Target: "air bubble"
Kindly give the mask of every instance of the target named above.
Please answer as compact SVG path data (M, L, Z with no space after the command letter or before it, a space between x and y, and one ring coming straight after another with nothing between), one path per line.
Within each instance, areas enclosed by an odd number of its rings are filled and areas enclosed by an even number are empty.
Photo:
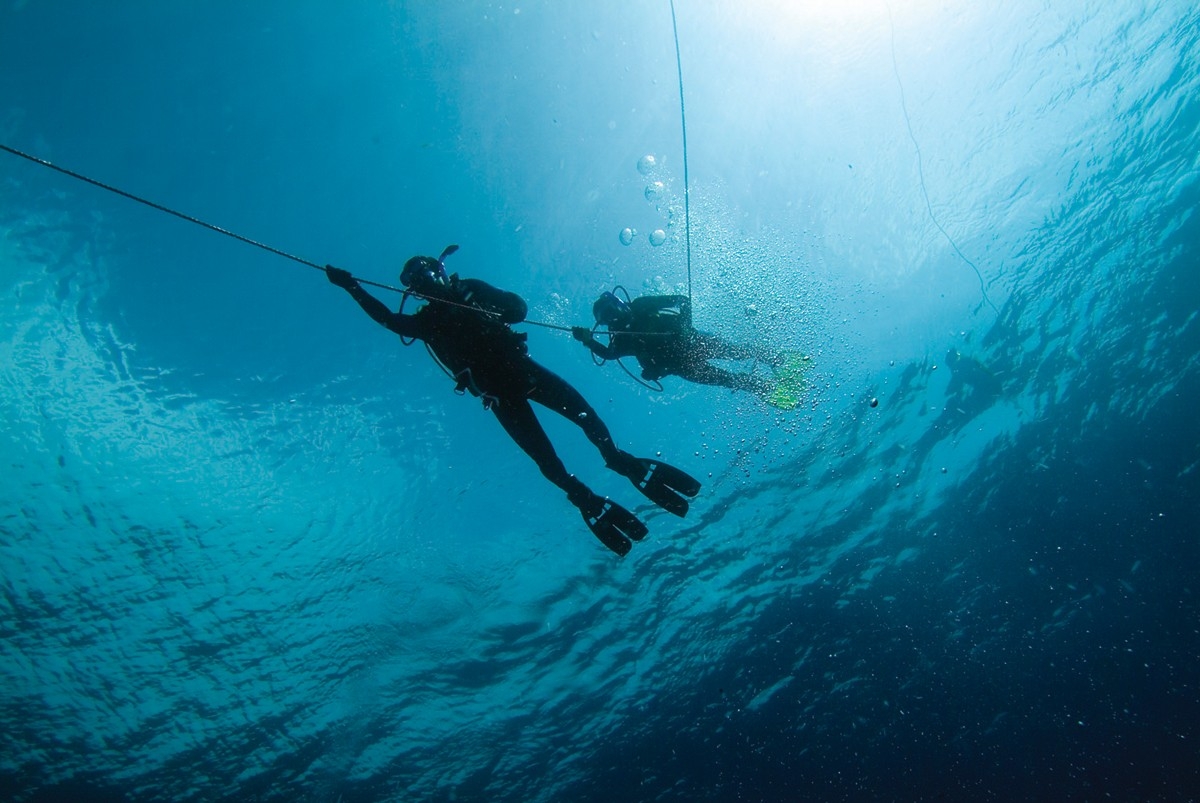
M649 175L654 171L657 166L657 160L653 154L646 154L637 161L637 170L643 175Z
M657 247L662 245L666 240L667 235L665 231L661 229L655 229L649 236L649 241L652 246Z
M628 227L622 229L619 235L619 239L622 244L626 246L630 245L637 233L636 230Z

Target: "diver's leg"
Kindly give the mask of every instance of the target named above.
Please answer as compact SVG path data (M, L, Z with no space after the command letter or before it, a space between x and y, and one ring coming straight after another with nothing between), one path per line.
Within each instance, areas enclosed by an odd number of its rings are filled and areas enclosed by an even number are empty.
M718 386L762 395L770 392L771 384L763 378L747 372L732 372L712 365L706 362L690 364L685 370L680 372L679 376L683 379L705 385Z
M718 336L696 331L691 338L690 349L692 356L705 361L714 359L731 360L741 360L752 359L756 356L750 349L732 343Z
M548 437L527 400L519 398L504 398L490 407L501 425L519 447L534 460L542 474L557 486L569 492L572 488L571 476L556 453Z
M691 340L692 352L697 358L706 361L715 359L740 361L745 360L755 360L775 367L783 361L781 355L770 353L762 349L732 343L718 336L696 331Z
M568 473L527 400L518 397L502 399L491 407L498 421L518 446L535 461L544 476L567 493L569 501L578 508L587 526L606 547L620 555L626 554L631 549L631 540L639 540L647 534L647 527L631 513L619 505L594 493L573 475Z
M627 478L645 495L657 505L678 516L686 515L689 505L686 497L696 496L701 484L688 474L660 460L639 458L616 447L607 428L579 392L556 374L536 364L535 385L528 397L581 426L587 436L600 450L608 467Z
M616 446L608 428L578 390L556 374L533 361L530 373L534 381L534 387L529 393L529 398L555 412L579 426L589 440L598 448L606 463L610 463L622 453Z

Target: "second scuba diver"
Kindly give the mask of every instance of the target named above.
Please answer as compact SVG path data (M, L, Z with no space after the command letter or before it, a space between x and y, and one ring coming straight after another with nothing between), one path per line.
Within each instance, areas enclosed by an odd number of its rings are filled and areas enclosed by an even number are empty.
M509 326L525 319L527 308L523 298L479 280L447 275L443 261L458 248L450 245L437 259L420 255L407 260L399 279L409 294L428 302L412 314L393 312L368 292L348 271L330 266L325 267L330 282L346 290L372 319L403 338L420 339L457 384L456 391L479 397L518 446L533 459L544 476L567 493L569 501L578 508L587 526L606 547L621 556L648 533L646 525L624 507L592 491L565 468L529 403L533 400L579 426L601 453L608 468L629 479L652 503L682 518L688 512L688 499L700 492L700 483L688 474L657 459L639 458L618 448L603 421L575 388L528 356L525 334L513 331Z
M748 347L736 345L716 336L696 330L692 324L691 302L683 295L643 296L626 301L611 292L604 292L592 307L596 324L607 327L610 340L606 346L594 337L593 331L583 327L572 327L572 334L595 355L606 360L634 356L642 369L642 379L655 382L665 376L674 375L689 381L750 392L766 399L775 387L769 380L747 372L732 372L711 364L710 360L755 360L773 366L783 363L784 355L773 355Z

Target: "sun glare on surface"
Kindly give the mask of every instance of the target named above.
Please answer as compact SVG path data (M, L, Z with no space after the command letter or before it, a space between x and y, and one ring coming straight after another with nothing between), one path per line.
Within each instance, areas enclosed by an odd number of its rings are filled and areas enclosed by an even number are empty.
M755 4L772 24L779 27L793 30L797 28L813 25L825 27L833 25L855 26L862 23L870 22L887 13L888 9L883 0L769 0Z

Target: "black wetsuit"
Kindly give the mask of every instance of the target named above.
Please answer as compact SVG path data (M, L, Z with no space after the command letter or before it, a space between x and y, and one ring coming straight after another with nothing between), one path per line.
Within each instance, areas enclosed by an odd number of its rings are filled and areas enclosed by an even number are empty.
M531 407L530 401L540 403L580 427L611 467L619 464L624 454L616 446L605 424L577 390L528 355L524 334L515 332L508 325L525 320L527 305L521 297L479 280L453 277L449 287L438 289L439 296L413 314L393 312L356 283L345 289L374 320L402 337L421 339L457 382L457 389L481 397L511 438L535 461L543 475L575 499L585 489L581 482L567 471Z
M771 358L752 349L731 343L717 336L698 331L693 327L690 300L682 295L643 296L632 299L628 304L633 315L622 325L608 327L612 336L607 346L590 337L583 341L593 353L605 359L633 356L638 360L644 380L655 381L667 375L674 375L693 382L761 393L769 390L766 381L751 374L728 371L711 364L710 360L739 360L758 359L770 362Z

